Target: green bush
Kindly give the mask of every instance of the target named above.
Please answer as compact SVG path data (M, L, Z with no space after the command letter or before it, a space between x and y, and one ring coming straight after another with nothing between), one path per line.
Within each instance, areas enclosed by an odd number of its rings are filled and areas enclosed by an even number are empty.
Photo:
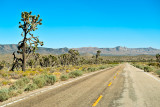
M101 66L97 69L105 69L107 67L105 66Z
M52 75L44 75L45 81L46 79L46 84L51 85L53 85L56 81L56 76Z
M37 85L33 83L34 84L28 84L26 88L25 87L25 91L31 91L37 89L39 87Z
M14 90L21 89L25 88L25 87L30 81L31 80L26 77L24 77L18 80L11 86L10 86L9 90Z
M9 97L8 93L8 89L0 89L0 102L7 100Z
M34 78L33 79L33 83L35 84L40 88L41 88L46 85L46 81L44 77L45 76L38 76Z
M85 67L81 70L83 71L87 71L87 68Z
M151 72L153 70L149 67L144 67L144 71L147 72Z
M15 85L17 85L17 87L21 89L25 87L25 85L29 83L29 79L25 77L24 77L20 79L15 82Z
M26 85L27 84L30 82L30 79L26 77L23 77L22 79Z
M108 64L114 64L112 65L117 64L121 64L118 62L108 62Z
M140 65L136 65L134 66L140 69L144 70L144 66Z
M156 72L160 77L160 70L157 70Z
M48 74L44 75L38 76L34 78L33 79L33 83L35 84L40 88L41 88L46 85L53 85L56 81L56 76L52 75L46 75Z
M21 89L17 90L18 95L19 94L21 94L25 91Z
M82 71L78 70L74 71L73 71L69 73L69 77L72 78L74 78L82 75L84 73Z
M18 88L18 87L15 83L9 87L9 91L13 90L17 90Z
M148 63L149 66L158 66L158 63Z
M92 72L96 71L97 69L93 67L89 67L87 70L87 71Z
M68 79L68 75L63 75L65 74L61 75L60 79L63 81L67 80Z
M9 96L12 97L19 95L18 94L17 90L9 90L8 93Z

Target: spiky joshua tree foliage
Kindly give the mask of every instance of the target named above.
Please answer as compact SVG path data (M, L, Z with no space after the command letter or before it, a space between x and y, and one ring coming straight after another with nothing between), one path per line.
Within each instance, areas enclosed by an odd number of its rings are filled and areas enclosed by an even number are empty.
M38 37L34 36L33 35L31 32L36 30L38 29L37 27L38 25L42 25L42 22L41 24L42 19L39 19L40 15L34 16L36 15L32 15L31 16L32 12L22 12L21 17L21 22L19 22L19 29L20 27L23 31L21 35L23 37L22 42L21 40L18 44L18 49L17 53L22 55L22 58L21 58L17 60L21 61L22 72L23 71L25 71L26 65L26 60L29 56L31 53L35 53L35 49L36 50L38 45L40 44L42 47L43 43L44 42L39 41ZM13 66L11 70L14 70L14 68ZM16 62L15 60L14 62ZM14 55L15 57L15 54ZM14 63L13 64L14 66Z

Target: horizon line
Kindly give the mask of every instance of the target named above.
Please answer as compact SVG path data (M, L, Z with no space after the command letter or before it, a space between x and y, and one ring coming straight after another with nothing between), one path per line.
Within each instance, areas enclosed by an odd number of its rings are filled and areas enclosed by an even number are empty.
M99 47L93 46L79 47L74 48L64 47L56 47L58 48L48 47L42 46L39 48L50 48L55 49L66 48L70 49L83 48L115 48L119 47L126 48L131 48L126 46L122 46L108 47ZM131 49L142 48L151 48L160 50L160 49L149 46L150 47L135 47ZM19 45L17 44L0 44L1 45Z

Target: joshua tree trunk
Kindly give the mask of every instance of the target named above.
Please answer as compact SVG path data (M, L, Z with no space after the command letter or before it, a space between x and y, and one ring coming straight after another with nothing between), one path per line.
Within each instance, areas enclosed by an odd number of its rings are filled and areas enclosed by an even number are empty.
M26 36L27 34L25 30L25 35L23 44L23 48L22 61L22 71L25 71L26 65L26 52L25 54L26 50Z
M98 56L96 54L96 65L98 63L97 58L98 60Z
M22 55L23 57L22 61L23 59L22 64L22 71L25 71L26 63L26 62L25 49L25 44L24 44L23 48L24 50Z

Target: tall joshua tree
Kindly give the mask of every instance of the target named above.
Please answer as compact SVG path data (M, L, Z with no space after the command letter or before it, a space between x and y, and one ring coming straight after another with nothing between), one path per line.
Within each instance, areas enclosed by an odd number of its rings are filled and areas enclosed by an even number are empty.
M96 54L96 65L98 63L98 59L100 55L101 51L99 49Z
M80 55L78 51L79 50L75 50L71 49L67 52L70 54L70 60L72 63L72 65L78 65L78 58Z
M40 43L41 47L43 44L43 42L39 41L38 37L32 36L34 35L30 32L37 30L38 29L37 27L38 25L42 25L41 21L43 20L38 18L41 16L39 15L35 16L31 15L33 13L31 12L22 12L21 17L21 22L19 22L19 29L20 27L23 31L21 35L23 37L22 42L21 40L18 44L18 49L17 53L22 55L22 58L20 60L22 63L22 71L25 71L26 65L26 58L29 58L27 57L31 54L29 53L34 53L37 48L37 47Z
M58 57L60 62L60 64L64 66L69 65L71 55L70 57L70 54L66 53L64 54L63 54Z
M160 54L156 54L156 58L158 63L159 63L159 67L160 65Z

